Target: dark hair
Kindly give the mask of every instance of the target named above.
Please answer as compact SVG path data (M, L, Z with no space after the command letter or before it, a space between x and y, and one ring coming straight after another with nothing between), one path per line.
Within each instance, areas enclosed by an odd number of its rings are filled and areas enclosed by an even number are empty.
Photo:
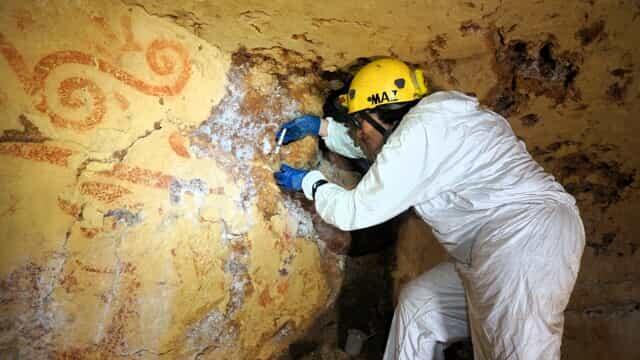
M383 105L376 108L371 111L375 112L383 123L387 124L392 125L401 120L409 111L413 106L417 104L419 100L415 100L411 101L397 104L393 104ZM403 105L399 107L398 105Z

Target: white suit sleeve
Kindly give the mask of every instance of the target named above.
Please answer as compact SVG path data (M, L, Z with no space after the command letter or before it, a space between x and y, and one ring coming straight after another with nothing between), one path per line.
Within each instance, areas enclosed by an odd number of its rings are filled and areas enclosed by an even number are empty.
M397 129L382 149L375 162L356 187L352 190L347 190L335 184L326 184L319 187L316 192L315 203L316 210L323 220L345 231L369 227L383 222L397 215L414 205L425 186L425 164L427 160L427 136L423 129L406 128ZM303 179L303 189L308 198L311 194L311 186L323 176L315 170Z
M366 157L362 150L355 144L353 140L348 134L348 128L342 124L337 122L330 117L326 117L327 122L328 120L327 136L323 138L328 148L332 151L349 158L355 159L364 158Z

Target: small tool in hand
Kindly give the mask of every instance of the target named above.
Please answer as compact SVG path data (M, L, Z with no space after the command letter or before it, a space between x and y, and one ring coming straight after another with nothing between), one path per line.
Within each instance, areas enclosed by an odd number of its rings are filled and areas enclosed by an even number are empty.
M278 140L277 143L275 150L275 155L279 154L280 149L283 143L287 128L284 128L282 131Z

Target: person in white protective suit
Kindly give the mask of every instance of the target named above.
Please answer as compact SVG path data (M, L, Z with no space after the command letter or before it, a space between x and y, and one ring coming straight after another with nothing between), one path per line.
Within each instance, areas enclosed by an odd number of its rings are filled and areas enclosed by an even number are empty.
M353 118L355 142L349 136L347 127L331 119L307 115L286 123L285 144L310 134L322 136L330 150L351 158L366 157L374 162L356 187L350 191L328 182L321 172L297 169L284 165L275 175L277 181L285 190L302 190L308 199L313 199L318 213L325 221L345 231L369 227L383 222L412 207L429 226L448 252L452 260L441 264L408 283L400 293L383 359L443 359L446 345L464 338L472 338L475 359L559 359L563 328L563 314L575 283L584 246L584 229L574 198L534 160L503 117L480 106L476 99L455 91L436 92L428 96L422 73L395 59L380 59L365 65L353 78L344 102Z

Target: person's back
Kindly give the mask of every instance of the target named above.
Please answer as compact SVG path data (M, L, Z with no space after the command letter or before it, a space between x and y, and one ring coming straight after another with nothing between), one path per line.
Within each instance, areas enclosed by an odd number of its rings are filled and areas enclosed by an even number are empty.
M565 192L562 186L535 161L526 150L524 143L517 138L506 120L499 115L481 107L476 99L454 91L435 93L421 100L404 118L398 129L409 128L413 131L425 131L427 156L423 164L405 164L409 166L424 166L425 186L417 196L416 210L434 229L436 235L454 257L463 262L468 262L470 248L480 227L495 216L497 212L529 206L553 200L574 204L574 198Z

